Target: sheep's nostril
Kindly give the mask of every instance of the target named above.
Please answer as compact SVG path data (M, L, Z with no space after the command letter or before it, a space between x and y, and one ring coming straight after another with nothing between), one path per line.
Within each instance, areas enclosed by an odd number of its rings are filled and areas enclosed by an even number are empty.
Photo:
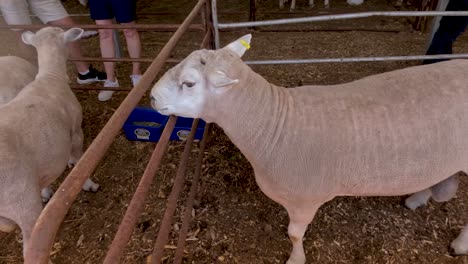
M150 97L151 101L155 101L155 100L154 96L150 95Z

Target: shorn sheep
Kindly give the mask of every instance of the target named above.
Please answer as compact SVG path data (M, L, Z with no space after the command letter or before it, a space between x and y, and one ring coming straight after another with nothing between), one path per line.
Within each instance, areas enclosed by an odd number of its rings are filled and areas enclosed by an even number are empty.
M66 42L78 40L83 33L83 29L73 28L65 32L59 28L46 27L36 33L24 32L21 37L25 43L33 45L37 49L38 57L38 72L34 80L27 85L9 102L0 107L0 231L12 232L18 224L22 232L23 240L23 252L25 256L31 231L43 207L41 196L41 189L45 188L61 175L68 164L74 164L82 156L83 135L81 127L82 115L81 106L69 86L69 80L66 70L67 55L66 50ZM88 179L82 189L89 191L97 191L99 185Z
M202 119L219 125L250 162L254 170L256 182L264 193L286 209L290 218L288 233L293 246L287 264L303 264L306 260L303 247L303 235L320 206L337 196L396 196L410 194L430 189L437 199L445 200L453 196L457 184L456 173L468 169L468 76L466 72L468 60L455 60L429 65L417 66L375 75L351 82L338 85L318 86L313 85L286 89L270 83L244 63L241 58L250 45L251 35L247 34L219 50L199 50L192 53L180 63L166 72L151 90L151 105L162 114ZM468 253L468 231L464 231L452 244L457 254Z
M0 106L10 101L28 84L33 81L37 73L37 69L34 65L27 61L19 57L13 56L4 56L0 58L0 82L1 80L0 88Z

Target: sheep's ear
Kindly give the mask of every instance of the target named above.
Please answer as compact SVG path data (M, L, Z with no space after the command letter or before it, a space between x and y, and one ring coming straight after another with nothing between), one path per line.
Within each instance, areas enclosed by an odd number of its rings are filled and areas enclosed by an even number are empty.
M210 79L214 86L217 87L222 87L236 83L240 82L239 81L238 79L232 79L227 76L224 72L218 70L211 74Z
M22 33L21 37L23 42L26 44L32 45L33 36L34 37L36 35L32 32L30 31L26 31Z
M227 49L229 49L235 52L240 57L242 57L246 51L250 48L250 43L252 36L251 34L247 34L233 42L232 42L225 47Z
M64 32L64 38L66 42L72 42L77 40L81 38L81 37L84 32L84 30L80 28L72 28Z

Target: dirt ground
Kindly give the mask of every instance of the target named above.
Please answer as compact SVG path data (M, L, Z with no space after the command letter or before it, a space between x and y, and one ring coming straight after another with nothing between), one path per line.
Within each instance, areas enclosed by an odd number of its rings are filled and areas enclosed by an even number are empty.
M306 234L304 242L308 263L468 263L468 257L452 257L449 253L449 243L457 236L468 217L467 178L462 176L461 186L456 198L447 203L430 202L427 207L412 211L403 206L404 197L338 197L321 207ZM187 242L184 263L285 263L291 248L287 233L288 216L285 210L267 197L257 188L250 164L219 128L215 127L212 131L204 159L202 182ZM50 258L55 264L101 263L113 238L151 154L156 144L128 141L122 131L92 177L103 188L97 193L80 193L60 229ZM253 33L252 48L245 54L245 60L262 59L349 57L354 56L378 56L424 54L427 35L414 31L409 23L412 19L375 17L366 19L346 20L288 26L266 27L262 30L288 28L296 32L268 32L239 30L221 33L221 43L225 44L248 32ZM301 65L251 66L272 83L288 87L310 84L336 84L350 81L370 75L419 64L414 62L337 63ZM181 142L172 142L156 176L142 215L122 259L122 263L145 263L152 250L183 146ZM323 9L323 1L317 1L315 9L309 9L304 1L297 1L297 14L266 15L261 12L278 11L277 1L258 0L257 20L318 14L369 11L395 10L392 3L385 0L370 0L357 7L348 7L344 1L331 1L329 10ZM104 103L97 101L97 91L76 91L84 112L83 128L85 135L85 147L89 145L125 97L125 92L116 93L111 101ZM138 13L161 12L181 12L187 14L197 1L186 0L138 0ZM18 230L10 234L0 233L0 263L22 263L21 235ZM172 33L142 32L143 57L154 58L169 38ZM236 15L222 14L219 20L223 22L248 20L248 1L233 0L218 3L220 12L244 12ZM201 41L201 33L189 33L182 40L173 54L173 58L182 58L198 47ZM138 17L138 23L181 23L184 15L142 15ZM83 49L87 56L100 56L97 38L83 40ZM174 251L171 246L177 244L177 228L173 227L163 263L172 263ZM129 86L130 64L122 63L117 66L118 77L122 86ZM64 0L64 4L71 14L88 12L73 0ZM468 52L468 36L461 36L455 44L454 52ZM193 170L189 170L187 184L179 205L183 205L190 185ZM173 224L180 226L181 206L176 211ZM93 23L87 17L76 19L81 23ZM148 105L148 99L146 95L139 105ZM75 78L74 69L70 63L70 77ZM199 151L196 143L192 162ZM124 44L122 56L127 57ZM63 176L54 187L62 181Z

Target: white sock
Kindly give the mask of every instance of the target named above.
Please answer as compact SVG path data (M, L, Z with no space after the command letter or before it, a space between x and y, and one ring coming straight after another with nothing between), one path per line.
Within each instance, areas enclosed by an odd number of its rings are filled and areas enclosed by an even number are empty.
M85 75L89 73L89 70L84 71L86 72L78 72L82 75Z

